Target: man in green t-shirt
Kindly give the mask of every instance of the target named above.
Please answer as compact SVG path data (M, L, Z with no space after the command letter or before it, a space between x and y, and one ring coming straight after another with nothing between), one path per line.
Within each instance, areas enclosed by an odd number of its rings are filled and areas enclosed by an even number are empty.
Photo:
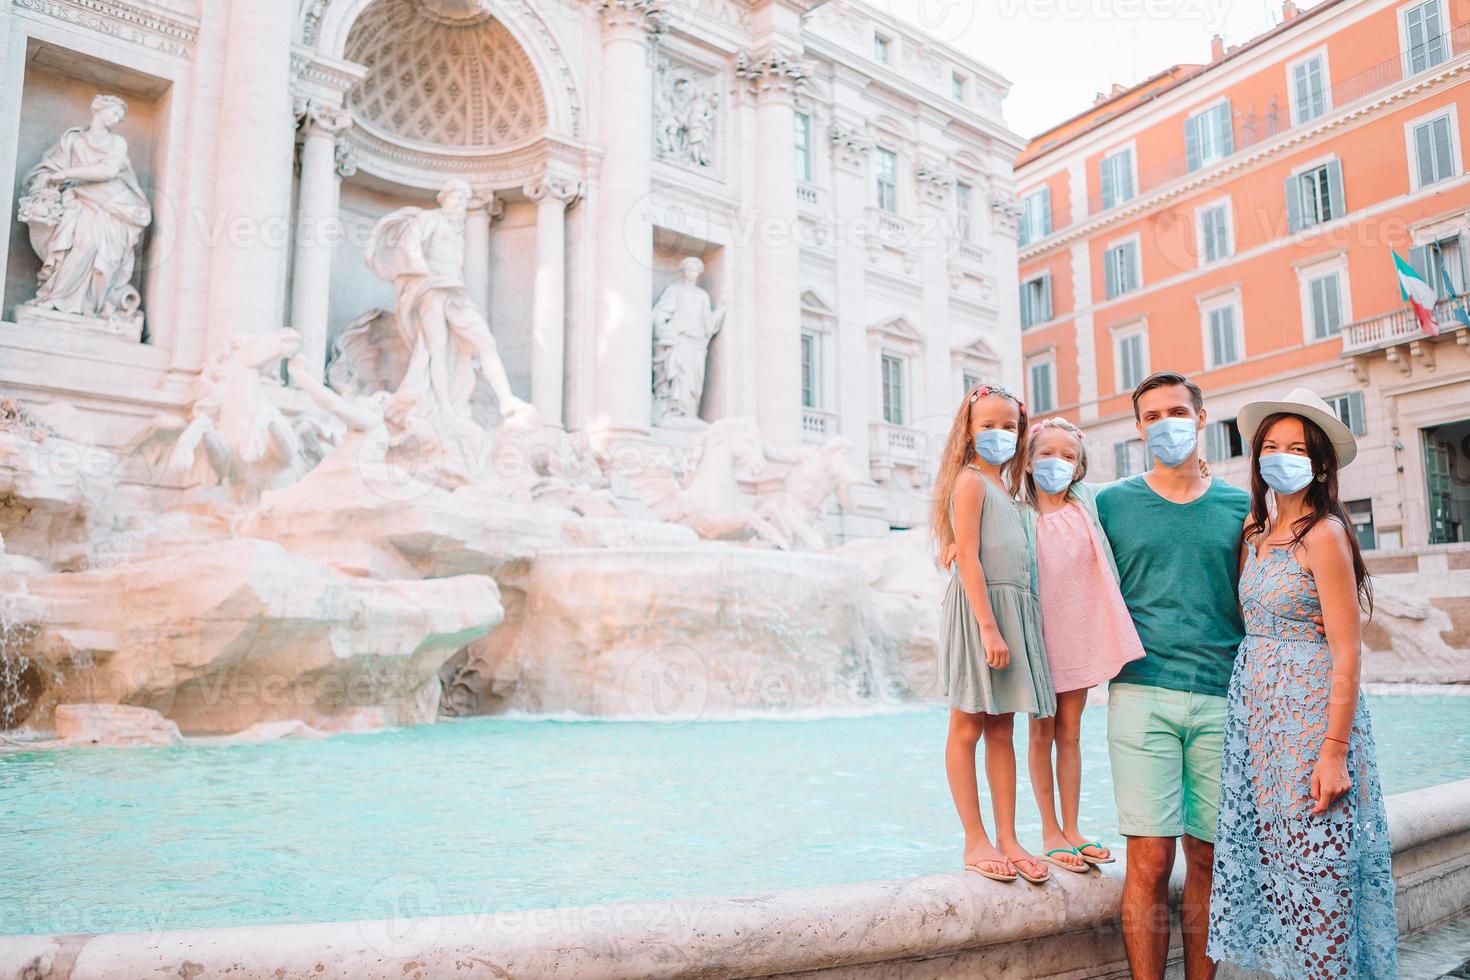
M1149 471L1103 487L1097 497L1099 517L1116 559L1122 592L1147 656L1126 665L1109 686L1108 740L1120 829L1128 840L1122 919L1125 946L1134 980L1163 980L1169 941L1168 882L1176 854L1176 838L1182 837L1187 869L1181 912L1186 978L1208 980L1216 971L1206 952L1213 857L1227 693L1232 663L1244 635L1237 594L1241 531L1251 503L1245 492L1200 473L1198 435L1207 421L1200 388L1179 374L1159 371L1144 380L1132 395L1136 426L1154 461Z

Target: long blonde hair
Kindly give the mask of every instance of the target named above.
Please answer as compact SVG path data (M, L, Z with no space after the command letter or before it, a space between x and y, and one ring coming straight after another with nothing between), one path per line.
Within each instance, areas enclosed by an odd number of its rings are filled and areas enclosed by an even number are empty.
M979 385L968 391L957 412L946 440L936 478L930 518L931 534L941 549L953 543L955 538L951 514L951 503L955 485L961 472L977 458L971 429L973 408L980 399L992 396L1006 398L1016 403L1018 408L1017 445L1014 455L1001 467L1002 477L1008 490L1013 496L1019 492L1028 456L1028 418L1025 404L1017 395L998 385Z
M1088 465L1086 443L1083 431L1064 417L1056 416L1039 421L1031 427L1027 458L1028 463L1035 463L1035 453L1039 444L1037 437L1043 429L1059 429L1069 433L1076 439L1078 446L1078 460L1073 478L1074 485L1085 478ZM1024 472L1021 499L1034 508L1039 505L1040 494L1035 482L1034 474L1029 466Z

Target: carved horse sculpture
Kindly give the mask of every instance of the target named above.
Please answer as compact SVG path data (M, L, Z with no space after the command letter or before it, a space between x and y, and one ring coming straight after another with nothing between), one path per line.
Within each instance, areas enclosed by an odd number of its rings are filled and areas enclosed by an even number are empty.
M828 544L819 526L822 512L828 498L835 494L844 511L852 508L850 489L859 479L850 462L851 444L845 437L835 436L814 451L804 449L796 452L766 449L767 460L792 463L779 494L763 499L757 506L758 513L784 532L795 547L816 550L824 549Z
M759 469L765 465L765 457L761 439L753 419L739 418L714 421L703 433L694 470L682 485L669 468L653 467L631 477L644 501L664 520L690 527L703 538L715 540L736 540L756 538L782 550L791 548L790 538L740 497L736 469Z

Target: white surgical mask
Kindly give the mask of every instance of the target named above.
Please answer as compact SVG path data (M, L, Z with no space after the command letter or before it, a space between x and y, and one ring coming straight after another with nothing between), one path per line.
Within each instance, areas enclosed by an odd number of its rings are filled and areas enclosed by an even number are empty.
M1015 452L1017 441L1016 433L1008 430L1000 429L989 429L975 435L974 440L976 451L985 461L993 465L1000 465L1010 460Z
M1179 466L1193 453L1197 442L1197 426L1195 420L1190 418L1165 418L1151 424L1146 430L1149 451L1169 467Z
M1075 464L1056 457L1048 457L1036 460L1033 469L1033 474L1039 488L1047 493L1053 494L1062 492L1072 485L1076 469Z
M1311 461L1308 457L1291 453L1277 452L1260 455L1258 465L1261 476L1272 489L1281 494L1292 494L1306 487L1314 479Z

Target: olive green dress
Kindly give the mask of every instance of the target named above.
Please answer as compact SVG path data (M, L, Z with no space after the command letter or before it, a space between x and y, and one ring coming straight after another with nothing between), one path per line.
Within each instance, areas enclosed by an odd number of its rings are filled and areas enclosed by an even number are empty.
M1019 505L988 479L984 479L985 495L981 516L979 556L985 575L990 604L999 629L1009 649L1009 666L995 671L987 665L979 627L956 568L953 574L943 602L939 655L940 681L952 707L963 712L992 714L1025 713L1043 717L1054 715L1056 702L1044 649L1035 576L1035 557Z

